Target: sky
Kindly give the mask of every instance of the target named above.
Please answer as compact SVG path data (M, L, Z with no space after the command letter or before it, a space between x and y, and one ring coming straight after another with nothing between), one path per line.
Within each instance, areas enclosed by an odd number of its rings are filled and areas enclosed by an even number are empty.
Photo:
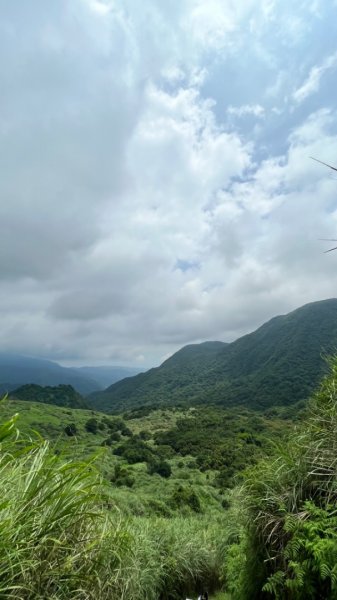
M276 315L286 313L306 303L337 296L337 252L323 253L332 245L319 238L337 238L337 174L309 158L313 156L337 166L337 1L329 0L147 0L23 0L19 2L0 0L0 222L0 309L2 350L53 359L63 364L119 364L145 368L157 365L183 345L208 340L232 341Z

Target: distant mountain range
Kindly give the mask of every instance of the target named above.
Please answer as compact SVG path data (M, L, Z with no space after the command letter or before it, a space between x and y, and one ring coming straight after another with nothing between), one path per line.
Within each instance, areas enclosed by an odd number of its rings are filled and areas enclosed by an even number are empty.
M116 382L124 378L136 375L142 370L130 367L112 366L97 366L99 367L83 366L85 367L73 368L72 370L77 372L77 373L98 383L98 387L102 388L106 388Z
M25 384L36 384L42 386L47 386L70 385L81 394L87 395L94 391L102 389L124 377L132 375L138 372L137 369L111 366L95 367L66 368L53 361L28 357L22 355L6 353L0 353L0 394L11 391Z
M286 315L273 318L255 331L229 344L214 342L185 346L159 367L115 383L102 392L93 393L88 399L95 408L107 411L119 411L142 406L213 403L225 406L243 405L253 408L264 408L274 405L288 405L307 398L317 385L327 367L324 357L337 351L337 298L308 304Z

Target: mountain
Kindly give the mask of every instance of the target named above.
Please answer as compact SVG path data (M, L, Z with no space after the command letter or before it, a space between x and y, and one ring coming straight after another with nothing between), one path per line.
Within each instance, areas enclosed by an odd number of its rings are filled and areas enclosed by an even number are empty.
M163 405L213 403L225 406L243 405L257 409L277 405L288 405L307 398L318 383L327 367L324 356L334 353L337 347L337 298L308 304L286 315L275 317L253 332L229 344L212 342L184 347L159 367L116 383L104 391L92 394L89 400L95 408L103 410L123 410L143 405Z
M211 368L218 354L225 350L229 344L217 341L209 341L204 343L185 346L168 359L159 367L115 383L103 392L91 394L88 399L92 406L101 410L123 409L147 404L151 405L160 404L166 405L173 404L166 400L171 397L175 399L173 403L179 402L183 399L191 396L192 388L197 391L199 384L203 386L204 374Z
M55 362L47 360L28 357L16 354L0 353L0 393L10 391L21 385L33 383L44 386L53 386L63 384L72 386L80 393L85 395L90 393L103 387L98 382L84 374L79 373L76 369L62 367Z
M135 375L141 371L141 369L131 368L132 367L110 366L100 366L96 367L86 366L82 366L84 367L72 368L72 370L77 372L81 375L89 378L94 380L98 383L101 388L105 388L122 379Z
M35 384L26 384L16 389L10 393L10 396L18 400L22 400L32 402L37 402L70 408L79 409L87 409L88 405L82 396L70 385L47 386L43 387Z

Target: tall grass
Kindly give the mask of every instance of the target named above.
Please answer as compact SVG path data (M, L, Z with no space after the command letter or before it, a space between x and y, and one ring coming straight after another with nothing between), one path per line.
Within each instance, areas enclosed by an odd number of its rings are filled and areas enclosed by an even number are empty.
M45 440L25 441L15 435L15 417L0 427L0 597L27 600L70 600L108 600L170 600L181 598L183 594L198 592L201 586L216 587L220 576L222 556L220 550L221 527L210 525L203 516L192 519L126 518L113 506L108 489L92 462L69 462L56 455Z
M309 405L305 423L294 432L287 443L277 449L275 459L263 461L252 470L242 490L240 503L244 506L244 515L236 531L237 537L227 556L227 579L234 598L252 600L263 597L300 600L337 599L337 357L330 362L330 375L323 380L320 390L314 395ZM231 560L235 555L237 568L241 571L240 579L234 577L235 569Z
M121 528L120 522L116 517L112 520L103 507L105 500L100 477L94 467L88 463L64 463L50 449L48 443L42 442L16 448L14 444L3 443L0 458L0 593L2 597L25 598L104 598L117 576L123 554L127 549L127 542Z

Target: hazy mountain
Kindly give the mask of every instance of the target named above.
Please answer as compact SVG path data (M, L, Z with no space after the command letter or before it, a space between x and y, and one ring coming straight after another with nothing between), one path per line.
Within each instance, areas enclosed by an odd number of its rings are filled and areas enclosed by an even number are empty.
M228 406L241 404L255 408L284 404L290 404L306 398L316 386L327 366L323 356L335 352L337 345L337 298L308 304L286 315L275 317L255 331L227 345L220 342L210 342L184 347L159 367L116 383L103 392L91 395L90 400L97 408L108 410L120 410L141 405L173 405L179 403L215 403Z
M38 402L70 408L79 408L84 409L88 408L88 405L82 396L70 385L47 386L43 387L35 384L26 384L16 389L9 394L16 399L33 402Z
M0 353L0 393L12 390L21 385L34 383L43 386L54 386L62 384L71 385L80 393L85 395L90 393L103 387L98 382L84 374L82 374L75 369L67 368L61 366L55 362L47 360L28 357L14 354Z
M215 341L185 346L167 360L159 367L115 383L102 393L93 393L88 399L95 407L105 411L115 407L119 409L135 406L139 404L170 404L169 398L174 398L173 404L182 399L191 397L191 383L196 391L204 382L205 372L211 369L217 356L228 347L227 343Z
M136 368L116 366L99 366L95 367L87 366L76 368L72 368L72 370L77 372L96 381L101 388L105 388L122 379L127 377L134 376L142 370Z

